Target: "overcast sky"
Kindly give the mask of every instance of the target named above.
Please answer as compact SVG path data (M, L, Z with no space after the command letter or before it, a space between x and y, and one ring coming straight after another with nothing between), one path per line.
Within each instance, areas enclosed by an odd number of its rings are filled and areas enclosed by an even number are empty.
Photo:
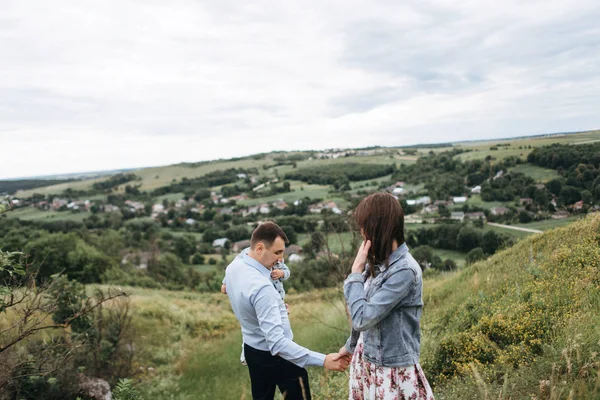
M528 135L600 128L600 6L597 0L504 0L332 1L128 0L1 0L0 27L0 178L149 166L238 156L270 151L382 145L387 146Z

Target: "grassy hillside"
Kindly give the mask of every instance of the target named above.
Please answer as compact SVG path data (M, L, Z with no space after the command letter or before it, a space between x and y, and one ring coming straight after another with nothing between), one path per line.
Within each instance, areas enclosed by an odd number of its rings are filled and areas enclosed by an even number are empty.
M600 340L600 215L592 215L568 226L532 236L483 262L425 280L424 300L426 304L422 322L422 364L435 389L437 399L599 399ZM227 298L219 294L206 295L135 289L133 298L136 309L136 328L144 332L141 362L145 369L140 386L149 398L169 399L249 398L249 381L246 369L238 363L241 340L238 326L229 309ZM291 319L296 342L323 352L335 351L347 337L348 327L339 293L336 289L289 295L288 300L292 307ZM320 399L346 399L348 374L328 373L319 368L310 368L311 382L314 397Z
M520 242L514 247L452 275L426 282L425 309L423 323L423 365L435 385L438 398L492 398L497 399L566 398L599 399L598 382L600 343L599 319L600 311L600 215L593 215L569 226L533 236Z

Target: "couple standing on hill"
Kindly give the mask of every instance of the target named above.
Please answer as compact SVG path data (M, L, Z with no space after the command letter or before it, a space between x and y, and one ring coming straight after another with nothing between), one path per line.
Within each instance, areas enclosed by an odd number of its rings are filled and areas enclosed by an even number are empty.
M253 399L273 399L277 385L287 400L311 398L306 366L321 366L330 370L345 371L350 364L350 399L433 399L433 394L419 364L420 344L420 332L419 323L423 306L421 268L410 254L404 240L404 215L398 201L390 194L378 193L365 198L355 210L354 217L364 240L359 249L350 274L344 283L344 291L348 308L352 319L352 332L347 342L337 353L323 354L309 350L293 342L293 336L285 304L270 280L272 268L282 260L287 237L279 226L271 222L263 223L253 231L250 250L233 261L227 268L224 280L233 311L241 325L246 359L251 381Z

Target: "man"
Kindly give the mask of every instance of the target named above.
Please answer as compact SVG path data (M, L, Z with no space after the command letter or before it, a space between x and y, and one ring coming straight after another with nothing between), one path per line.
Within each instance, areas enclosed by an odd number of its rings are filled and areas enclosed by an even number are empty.
M306 349L292 341L293 336L286 308L281 297L271 282L270 276L273 265L283 261L283 254L288 238L279 226L271 222L264 222L253 231L249 253L233 260L226 270L225 283L232 308L242 328L245 355L251 381L253 400L273 400L276 385L287 400L311 399L307 372L304 366L322 366L328 370L343 371L347 368L349 359L336 353L326 355Z

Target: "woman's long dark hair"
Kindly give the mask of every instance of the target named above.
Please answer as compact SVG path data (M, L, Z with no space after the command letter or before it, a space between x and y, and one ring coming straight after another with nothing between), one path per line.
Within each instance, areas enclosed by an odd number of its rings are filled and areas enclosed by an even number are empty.
M404 214L401 206L399 202L395 197L388 193L375 193L362 200L354 211L354 219L358 228L364 235L366 239L371 241L371 245L368 256L368 261L370 265L369 274L373 276L377 275L377 266L382 264L389 267L389 257L393 251L393 241L396 240L398 247L405 242L404 231Z

